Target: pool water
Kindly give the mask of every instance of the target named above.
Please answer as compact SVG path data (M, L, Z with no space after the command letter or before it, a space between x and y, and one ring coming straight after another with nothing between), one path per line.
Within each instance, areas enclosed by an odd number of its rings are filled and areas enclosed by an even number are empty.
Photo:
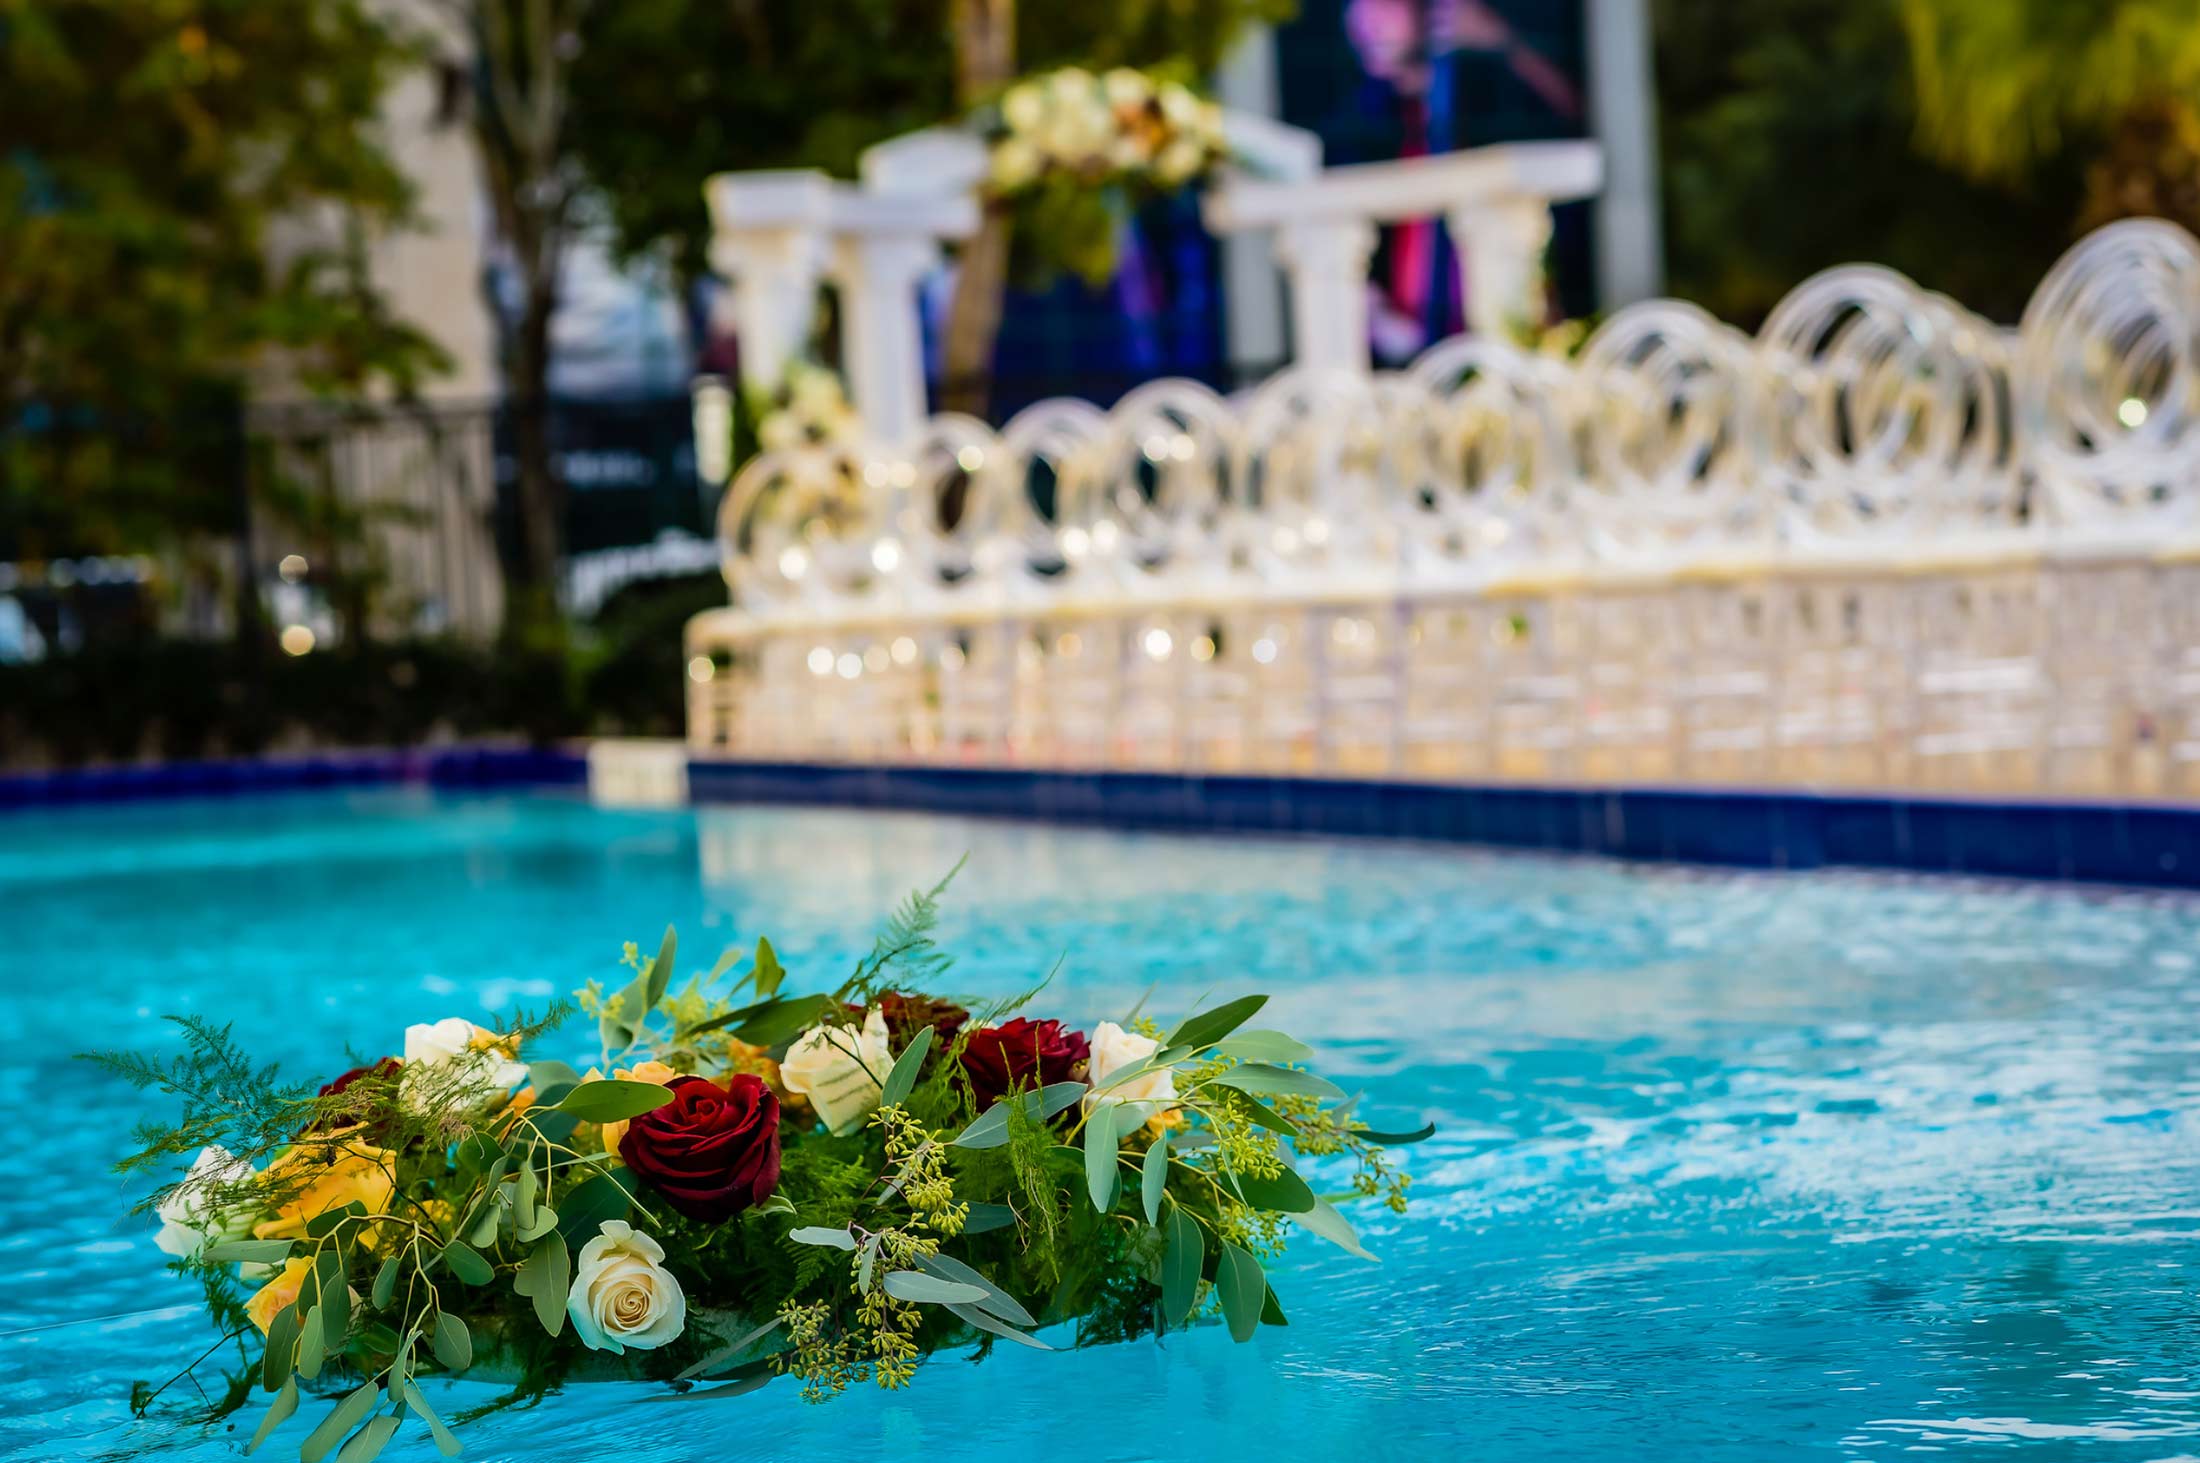
M2190 1262L2200 1221L2198 904L2178 897L1831 876L1728 875L1397 844L1143 836L934 817L772 809L609 813L554 795L466 798L386 792L91 809L0 818L0 1110L12 1162L0 1192L0 1458L234 1458L255 1413L210 1428L127 1413L131 1379L164 1377L212 1336L107 1166L125 1147L137 1099L70 1052L165 1041L162 1012L217 1014L266 1056L314 1074L396 1048L406 1022L539 1004L615 967L619 946L677 921L691 955L769 932L796 981L835 979L900 893L970 855L946 920L960 989L1013 991L1068 955L1050 1003L1084 1023L1123 1013L1153 981L1158 1009L1258 989L1385 1127L1437 1121L1439 1137L1411 1151L1413 1213L1358 1212L1376 1267L1308 1239L1276 1278L1292 1324L1237 1347L1220 1329L1092 1351L933 1362L910 1391L805 1407L784 1383L735 1401L656 1402L646 1387L586 1386L468 1430L470 1460L983 1459L1392 1458L1741 1460L1941 1453L2144 1460L2200 1454L2200 1303ZM443 1383L445 1412L493 1395L485 1386ZM311 1418L293 1420L262 1457L291 1457ZM410 1427L385 1458L435 1456Z

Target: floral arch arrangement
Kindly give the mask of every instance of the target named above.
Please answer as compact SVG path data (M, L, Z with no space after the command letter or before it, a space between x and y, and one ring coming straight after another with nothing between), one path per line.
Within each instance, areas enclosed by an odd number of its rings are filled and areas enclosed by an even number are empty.
M1052 1350L1039 1331L1068 1326L1078 1345L1133 1339L1214 1318L1241 1341L1284 1317L1264 1264L1301 1228L1368 1259L1349 1221L1300 1171L1308 1160L1355 1198L1405 1210L1408 1180L1384 1150L1431 1134L1372 1130L1343 1091L1304 1068L1311 1050L1282 1032L1248 1027L1266 998L1248 994L1163 1027L1135 1013L1084 1032L1019 1011L1040 992L975 1011L930 991L948 964L932 938L938 889L910 898L847 979L828 992L794 994L768 939L673 988L674 934L613 992L591 983L577 1002L597 1023L598 1062L586 1070L543 1055L566 1008L489 1030L457 1018L407 1028L402 1051L315 1086L289 1084L238 1049L226 1029L185 1017L188 1050L168 1062L112 1053L94 1058L140 1087L182 1099L180 1119L146 1124L122 1172L144 1175L194 1153L188 1174L146 1200L174 1269L199 1281L223 1342L241 1364L217 1412L270 1393L252 1448L315 1394L326 1404L299 1456L365 1463L413 1416L448 1456L462 1445L417 1382L438 1373L506 1383L496 1406L586 1379L656 1380L671 1398L729 1397L791 1375L814 1402L864 1381L900 1388L935 1351L1005 1343ZM163 1389L140 1383L132 1402L142 1412Z
M1228 158L1219 108L1170 76L1120 67L1098 75L1079 67L1067 67L1017 82L980 119L990 146L989 190L993 198L1014 212L1019 235L1046 266L1069 269L1094 284L1104 283L1115 270L1117 233L1123 218L1140 204L1199 182Z

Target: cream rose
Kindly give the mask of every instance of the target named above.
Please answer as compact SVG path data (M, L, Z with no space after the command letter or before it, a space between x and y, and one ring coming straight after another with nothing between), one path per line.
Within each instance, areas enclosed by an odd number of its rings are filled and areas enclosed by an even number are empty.
M805 1097L834 1135L853 1133L879 1104L883 1082L892 1064L883 1012L874 1005L859 1031L849 1026L820 1025L805 1033L790 1049L780 1066L780 1080L785 1089Z
M527 1067L513 1059L504 1038L462 1018L454 1017L431 1023L408 1026L404 1037L401 1091L409 1090L426 1072L455 1063L468 1075L464 1087L467 1095L483 1099L514 1087L527 1079Z
M1036 146L1020 137L1011 136L993 145L990 160L992 182L996 188L1009 191L1022 187L1038 175L1045 161Z
M1088 1074L1093 1090L1083 1099L1087 1111L1110 1099L1145 1105L1147 1117L1163 1111L1177 1100L1173 1069L1165 1066L1110 1087L1112 1077L1149 1059L1159 1048L1157 1041L1106 1021L1098 1023L1091 1034Z
M155 1236L155 1245L166 1254L186 1259L196 1258L210 1241L233 1232L244 1233L246 1224L225 1222L212 1206L209 1188L239 1183L252 1176L252 1167L217 1144L202 1148L183 1183L160 1202L156 1210L162 1226Z
M604 1221L599 1235L581 1246L566 1304L577 1336L588 1348L622 1355L627 1349L651 1350L676 1339L684 1329L687 1303L676 1279L662 1264L665 1252L660 1244L622 1221Z

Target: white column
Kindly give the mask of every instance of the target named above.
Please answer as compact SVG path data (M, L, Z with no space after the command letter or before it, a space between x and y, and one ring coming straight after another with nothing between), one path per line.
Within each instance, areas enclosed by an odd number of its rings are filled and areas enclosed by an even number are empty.
M882 443L899 443L915 432L926 417L925 373L918 284L939 260L939 245L930 234L886 232L851 235L839 241L834 276L840 290L842 355L852 403L872 438Z
M1459 206L1446 213L1445 220L1458 259L1469 331L1500 338L1522 323L1540 324L1545 306L1543 256L1550 240L1552 224L1549 203L1535 197Z
M1662 286L1662 252L1658 189L1655 93L1646 0L1587 0L1585 25L1591 119L1605 159L1605 186L1596 208L1598 303L1606 313L1658 294Z
M1368 263L1377 239L1374 225L1362 216L1300 218L1283 223L1276 229L1275 250L1288 275L1294 340L1293 365L1367 373L1370 364L1367 315Z
M729 230L721 227L712 245L712 262L717 271L731 280L728 296L737 334L743 385L767 392L780 386L790 361L801 352L816 309L817 287L827 262L827 243L821 229L798 227Z
M1221 239L1227 354L1230 365L1240 373L1271 370L1286 357L1283 312L1283 286L1274 252L1247 231L1232 231ZM1224 58L1214 77L1218 101L1234 112L1273 118L1280 111L1274 31L1269 25L1250 25Z

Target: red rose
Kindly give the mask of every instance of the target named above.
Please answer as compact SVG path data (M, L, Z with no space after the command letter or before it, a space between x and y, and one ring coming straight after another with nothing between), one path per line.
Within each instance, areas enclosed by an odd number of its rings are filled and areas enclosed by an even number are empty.
M925 996L886 992L876 997L876 1006L880 1010L896 1049L902 1047L927 1025L936 1029L938 1049L943 1050L968 1019L969 1011L954 1002Z
M725 1088L699 1077L681 1076L668 1083L673 1100L630 1121L618 1149L626 1165L658 1191L672 1208L688 1218L707 1223L719 1223L772 1195L781 1171L779 1100L760 1077L744 1073L728 1076Z
M319 1089L319 1097L329 1097L342 1094L361 1081L389 1090L377 1096L386 1096L393 1092L403 1065L399 1058L385 1057L370 1065L353 1067ZM371 1141L380 1142L387 1138L390 1122L386 1116L369 1125L367 1135ZM325 1122L317 1122L307 1127L309 1133L323 1130L329 1125Z
M320 1089L319 1095L324 1097L338 1095L363 1078L371 1077L380 1082L390 1083L395 1081L403 1065L399 1058L385 1057L370 1065L355 1067L346 1071Z
M1059 1021L1017 1018L997 1027L981 1029L969 1035L960 1062L977 1111L981 1113L1012 1090L1029 1090L1065 1081L1084 1081L1090 1046L1084 1033L1065 1029Z

